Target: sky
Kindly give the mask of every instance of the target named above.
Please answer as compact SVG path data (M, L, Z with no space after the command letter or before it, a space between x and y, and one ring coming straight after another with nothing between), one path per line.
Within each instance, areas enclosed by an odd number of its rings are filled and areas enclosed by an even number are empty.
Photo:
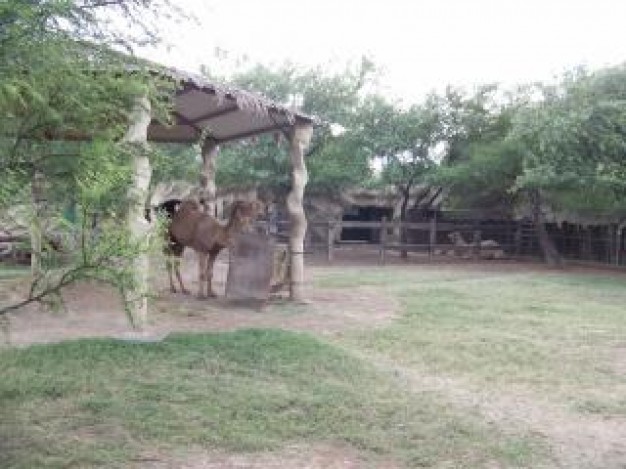
M138 55L192 72L198 72L201 65L219 68L215 50L227 52L231 65L235 58L247 57L249 61L278 64L286 60L305 66L321 65L339 70L349 61L358 62L364 54L381 68L380 92L414 103L431 90L442 90L447 84L471 87L478 84L498 82L507 86L534 81L550 81L566 70L581 65L594 68L626 62L626 0L301 0L171 0L196 17L194 22L175 23L163 21L160 29L165 43L158 48L140 51Z

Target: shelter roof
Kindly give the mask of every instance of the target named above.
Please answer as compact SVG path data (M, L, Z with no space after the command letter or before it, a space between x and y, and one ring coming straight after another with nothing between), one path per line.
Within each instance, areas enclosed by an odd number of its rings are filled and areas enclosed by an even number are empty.
M148 139L153 141L168 142L197 142L203 132L219 144L277 131L285 131L296 124L314 124L314 118L297 112L257 94L232 87L211 82L202 77L175 69L166 69L160 68L157 73L175 81L178 86L174 102L173 123L166 125L156 121L152 122L148 130Z

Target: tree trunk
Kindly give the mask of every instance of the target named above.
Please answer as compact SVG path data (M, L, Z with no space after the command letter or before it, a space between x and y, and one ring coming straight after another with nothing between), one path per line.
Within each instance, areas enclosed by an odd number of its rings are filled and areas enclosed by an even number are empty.
M42 214L44 175L38 170L36 170L31 181L31 190L32 212L30 215L28 230L29 229L31 257L31 273L32 281L35 282L42 274L43 237L41 220L43 213Z
M533 222L537 233L539 245L544 257L545 262L553 266L562 266L562 258L550 237L546 229L545 222L543 218L542 207L542 202L541 195L539 190L531 190L529 194Z

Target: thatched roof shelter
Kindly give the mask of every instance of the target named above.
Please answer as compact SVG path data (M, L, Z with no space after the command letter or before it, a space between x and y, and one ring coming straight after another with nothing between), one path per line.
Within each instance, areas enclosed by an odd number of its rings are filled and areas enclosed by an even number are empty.
M178 87L174 101L173 124L166 125L152 120L148 130L148 140L163 142L180 142L195 143L205 132L217 145L272 132L288 132L294 125L311 125L315 122L313 118L276 103L260 95L229 86L211 82L202 77L174 69L160 69L158 74L175 81Z
M307 226L303 205L304 189L308 179L304 155L312 134L314 119L253 93L207 81L203 78L176 70L155 67L153 74L175 81L176 86L171 124L165 124L154 119L151 113L150 103L146 96L137 99L124 140L130 143L141 144L147 141L191 143L200 143L203 164L200 177L200 192L209 213L215 214L216 201L215 170L216 158L219 145L268 133L281 132L289 143L292 188L286 200L291 223L289 242L290 262L290 298L299 302L304 299L304 238ZM151 172L148 155L135 154L133 164L133 187L131 191L132 201L128 219L131 236L139 240L144 238L149 229L144 218L144 209L148 194ZM139 291L146 290L148 282L149 258L145 255L136 261L136 283ZM147 317L147 297L143 297L133 308L139 324L145 324Z

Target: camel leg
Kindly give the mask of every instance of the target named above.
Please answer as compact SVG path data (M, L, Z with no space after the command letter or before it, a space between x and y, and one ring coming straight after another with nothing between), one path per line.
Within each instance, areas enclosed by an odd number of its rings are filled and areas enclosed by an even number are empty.
M174 266L173 264L175 274L179 283L181 291L184 294L189 294L189 290L186 289L184 285L180 271L181 259L180 257L176 257L174 261Z
M207 278L207 263L208 255L204 253L197 253L198 257L198 272L199 276L198 285L198 292L197 296L202 299L206 297L205 290L205 285L208 283Z
M217 257L219 253L211 252L208 260L206 273L207 287L207 295L210 297L217 297L216 293L213 291L212 287L213 267Z
M170 286L170 290L172 293L176 293L176 288L173 279L172 271L175 266L173 266L173 262L175 262L172 257L168 256L166 259L166 265ZM178 273L177 269L176 272Z

